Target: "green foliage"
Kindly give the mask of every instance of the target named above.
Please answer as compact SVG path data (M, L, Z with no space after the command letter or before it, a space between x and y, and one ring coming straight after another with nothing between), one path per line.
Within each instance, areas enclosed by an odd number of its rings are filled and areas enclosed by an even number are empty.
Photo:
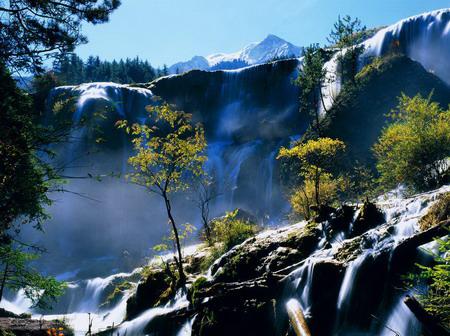
M18 225L26 223L32 223L40 228L42 223L47 217L44 207L50 204L50 200L47 196L47 192L51 186L48 179L53 174L49 166L45 164L37 154L37 150L49 141L44 130L36 124L30 97L17 88L15 83L7 71L0 65L0 82L2 87L0 91L0 146L0 201L0 245L8 241L7 232L14 224ZM20 218L20 222L15 221Z
M293 219L304 218L308 220L312 218L314 212L311 208L311 206L315 205L316 195L316 191L314 181L311 179L306 179L303 183L294 189L289 199L290 204L292 208L292 215ZM332 205L339 200L338 193L341 188L342 179L333 179L332 174L324 173L321 177L319 192L318 198L319 197L321 204Z
M212 232L212 238L214 242L223 245L225 251L227 251L236 245L241 243L248 238L254 235L257 230L257 226L249 221L241 219L237 217L238 209L231 212L227 212L225 216L214 220L211 225Z
M190 123L191 115L175 110L169 105L164 102L161 106L148 106L149 114L161 127L136 124L128 125L126 120L117 122L117 127L123 129L133 137L132 141L136 154L128 159L135 171L127 176L132 182L145 187L150 191L159 194L170 193L185 190L189 187L190 179L203 173L203 164L207 159L203 153L206 147L206 142L203 127L199 125L194 126Z
M162 243L153 246L153 250L156 252L162 252L170 250L169 246L173 245L176 239L173 230L172 230L168 236L164 236L162 239ZM181 244L183 244L186 240L187 239L192 236L193 232L196 230L195 226L189 223L185 223L181 225L181 230L179 230L178 235Z
M52 72L58 80L66 85L75 85L88 82L105 82L128 83L145 83L153 80L161 76L165 75L163 69L154 69L149 62L142 60L137 57L133 59L117 60L110 61L102 60L98 57L90 56L85 62L75 54L71 54L63 57L54 65Z
M440 321L446 328L450 329L450 240L446 239L436 239L438 246L439 253L437 255L432 253L434 257L435 265L431 267L417 264L418 269L418 273L409 274L407 278L407 283L411 286L419 283L424 282L428 285L428 289L424 292L415 289L419 292L419 300L427 311L440 320Z
M431 102L431 95L425 99L419 94L411 98L403 94L400 98L398 107L390 115L392 123L384 128L378 141L374 146L374 152L377 159L377 168L381 176L380 181L385 188L392 188L399 184L403 184L411 190L418 191L431 189L442 185L448 181L450 149L450 108L446 110L442 109L437 102Z
M201 267L202 270L206 270L222 255L236 245L255 235L258 230L258 228L256 224L238 217L239 208L231 212L227 212L225 216L213 220L210 225L211 229L211 247L208 254L202 262Z
M30 299L33 305L44 309L51 307L51 302L56 300L57 297L63 294L66 286L63 282L62 284L52 277L47 277L43 276L36 270L30 266L30 262L36 259L39 255L23 252L8 245L0 247L0 265L2 265L0 300L3 293L3 288L8 288L13 291L17 291L23 289L26 297Z
M113 291L113 292L108 295L105 301L102 305L103 306L109 306L116 303L123 295L126 291L131 289L133 288L133 284L128 281L124 281L116 286Z
M327 72L324 68L325 61L324 56L324 50L317 45L312 45L304 49L303 61L301 69L295 83L297 85L301 88L300 101L300 110L304 113L310 115L313 120L312 125L317 135L321 134L320 130L319 107L323 104L322 87L326 79Z
M172 213L172 205L170 199L171 194L188 189L192 180L204 174L203 165L206 160L204 153L206 142L203 127L199 124L195 126L191 124L191 115L176 110L166 102L156 106L148 106L147 111L156 124L152 126L137 124L128 125L127 121L117 121L116 126L132 136L132 143L136 154L131 156L128 161L135 171L126 176L131 182L144 187L151 193L155 193L163 198L172 230L171 238L178 253L175 259L177 265L180 282L184 282L185 278L183 266L180 240L185 238L184 233L188 234L192 230L187 226L181 236Z
M304 143L300 143L289 149L285 148L281 148L277 158L295 158L299 160L301 164L300 174L304 180L302 184L295 188L290 200L294 213L302 215L307 219L311 217L310 206L314 204L318 206L332 202L336 200L338 191L342 182L337 180L333 181L332 171L334 170L336 163L345 151L346 145L341 141L336 139L324 138L320 138L316 140L310 140Z
M340 74L341 82L343 83L350 79L353 82L357 73L359 55L363 52L364 48L360 43L364 40L366 29L358 18L352 19L348 14L342 18L339 15L337 21L334 25L332 31L327 39L332 48L338 48L337 59L340 70Z
M201 276L195 280L189 290L189 299L191 303L195 304L197 300L197 295L198 291L204 288L205 288L208 283L208 281L206 277Z
M73 0L59 0L55 1L45 0L36 1L26 0L18 0L8 2L2 2L0 9L0 24L2 28L0 32L0 62L4 62L9 67L19 70L26 70L34 72L42 72L44 60L64 53L73 51L76 45L88 42L86 37L80 33L82 22L97 24L107 22L111 13L120 6L120 0L85 0L81 1Z
M358 18L353 19L348 15L343 16L345 17L338 16L338 20L334 23L333 28L327 40L330 44L332 48L333 47L341 49L352 46L356 44L361 42L364 37L363 33L366 29Z

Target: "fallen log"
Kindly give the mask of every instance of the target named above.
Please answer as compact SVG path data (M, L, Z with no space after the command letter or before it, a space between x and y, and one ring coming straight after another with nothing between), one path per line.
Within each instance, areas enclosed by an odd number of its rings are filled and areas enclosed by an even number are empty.
M422 324L424 328L424 332L426 336L449 336L450 334L444 327L440 325L438 321L424 309L418 301L412 296L407 296L404 300L405 304L409 309Z
M402 240L395 249L393 253L392 259L392 263L395 264L405 259L409 260L411 255L415 252L417 248L432 241L436 238L444 236L449 234L448 228L445 226L450 223L450 220L444 220L433 227L429 229L415 234L409 237Z
M301 307L299 303L296 299L291 299L287 302L286 307L291 325L295 332L296 336L311 336L311 333L309 329Z

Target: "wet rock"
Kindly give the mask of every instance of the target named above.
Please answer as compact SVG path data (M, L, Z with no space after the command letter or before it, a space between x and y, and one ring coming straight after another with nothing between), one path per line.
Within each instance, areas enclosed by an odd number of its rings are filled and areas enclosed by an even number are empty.
M379 210L375 204L371 202L366 200L361 207L358 215L354 222L350 233L352 237L360 235L369 230L381 224L385 221L384 215L381 210Z
M429 229L437 225L443 221L450 219L450 192L449 192L442 195L438 200L430 209L426 215L422 217L419 221L419 226L422 231Z
M309 296L309 302L314 302L309 312L308 325L313 335L330 335L335 323L336 315L336 304L339 294L340 286L345 273L345 266L341 263L333 261L323 261L315 264L313 270L311 285Z
M194 321L191 335L200 336L256 335L263 336L270 336L277 335L276 324L272 322L275 320L275 309L273 301L261 301L255 299L251 300L246 300L242 302L223 302L222 304L200 311Z
M342 232L347 231L352 221L356 210L354 206L347 205L343 205L338 208L335 212L331 214L331 218L329 220L329 228L331 229L331 233Z
M322 222L330 219L332 213L333 213L337 210L329 205L325 205L315 206L314 205L309 208L316 213L316 218L315 216L314 220L317 224Z
M217 262L213 265L211 269L214 276L214 282L224 282L243 281L261 276L269 271L276 271L308 257L316 248L321 236L321 232L315 223L300 223L287 228L268 231L247 240L243 243L235 247L226 254Z
M172 293L172 289L171 286L172 282L170 277L165 270L156 268L150 270L144 279L137 285L136 293L127 300L126 319L129 320L134 318L144 311L148 309L156 306L169 298Z
M0 336L42 336L47 335L47 330L55 329L55 334L57 335L61 332L66 336L70 336L74 335L73 330L69 327L63 322L58 320L50 321L33 319L29 318L0 318Z

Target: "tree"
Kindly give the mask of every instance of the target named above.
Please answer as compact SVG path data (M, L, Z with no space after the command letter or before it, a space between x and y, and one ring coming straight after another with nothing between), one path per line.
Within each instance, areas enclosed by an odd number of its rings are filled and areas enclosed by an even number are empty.
M209 224L210 222L210 203L220 195L214 182L212 178L207 175L203 175L205 176L200 176L194 184L195 193L194 200L195 204L200 211L202 224L204 229L204 237L209 244L212 244L211 228Z
M363 52L364 48L360 43L362 42L365 36L366 27L362 25L361 21L357 18L353 19L348 14L342 18L339 15L337 21L334 25L327 40L330 44L330 47L338 49L337 58L340 69L340 75L343 83L347 78L353 81L357 72L358 60L359 55Z
M327 72L324 68L325 60L324 62L323 51L317 44L313 44L305 49L302 65L298 77L295 82L301 89L300 100L300 107L301 111L310 115L313 120L312 127L318 136L321 136L320 117L320 106L325 107L322 91L322 87L326 79Z
M2 86L0 93L0 135L0 188L0 245L4 244L8 245L11 239L8 232L14 224L18 225L32 223L39 228L48 217L45 211L44 207L50 204L50 200L47 196L50 186L50 179L53 174L49 167L41 159L37 152L41 147L47 145L51 140L46 132L35 123L36 116L33 109L30 97L19 90L7 70L0 66L0 82Z
M109 20L109 15L120 6L120 0L43 0L39 1L29 0L1 0L0 5L0 60L9 67L18 70L24 70L34 72L43 72L43 61L48 58L53 57L73 51L76 45L88 42L86 37L80 33L82 21L94 24L104 23Z
M327 200L326 193L322 192L322 187L328 186L332 176L333 169L340 157L345 152L345 145L341 140L326 138L319 138L316 140L310 140L305 143L301 143L289 149L285 148L281 148L277 158L296 158L300 160L301 164L301 169L300 173L304 179L304 183L301 187L304 191L305 197L308 201L312 192L315 206L320 207Z
M189 181L203 173L203 163L207 160L203 153L206 147L206 142L202 125L191 125L191 115L176 110L166 102L156 106L148 106L149 117L154 117L156 124L152 126L136 124L129 125L125 120L117 122L117 127L123 129L133 137L132 141L136 154L129 158L129 163L135 170L128 176L131 182L144 187L150 192L158 195L163 198L173 235L178 256L175 259L181 284L185 281L180 240L178 228L172 213L171 195L176 192L186 190L189 186Z
M23 252L17 248L13 248L10 244L6 246L0 246L0 264L2 268L0 275L0 301L2 300L5 288L17 291L23 289L26 297L31 300L34 306L46 309L51 307L51 301L55 301L57 297L63 294L65 288L65 284L59 282L52 277L47 277L43 276L28 264L39 256L36 254Z
M431 101L432 95L425 99L419 94L411 98L403 94L399 99L399 105L390 115L392 123L383 129L381 136L373 148L377 162L376 166L380 174L380 181L383 187L390 188L403 184L413 191L422 191L438 187L448 182L449 178L450 134L450 108L446 110L442 109L438 103Z

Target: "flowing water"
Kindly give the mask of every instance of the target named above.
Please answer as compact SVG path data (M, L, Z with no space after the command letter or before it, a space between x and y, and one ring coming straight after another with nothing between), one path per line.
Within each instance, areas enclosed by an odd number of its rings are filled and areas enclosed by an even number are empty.
M363 300L372 293L357 291L361 284L360 278L363 272L367 272L366 264L370 264L374 257L379 256L387 251L392 255L399 243L404 239L418 232L418 221L427 211L436 199L443 193L450 191L450 185L436 191L422 194L406 199L396 196L389 199L380 199L378 203L385 215L386 223L367 232L365 248L358 257L347 265L336 302L336 321L339 333L352 332L358 332L351 324L355 322L351 315L355 310L351 308L357 302ZM299 268L291 273L292 284L291 285L294 290L289 299L296 298L300 304L304 313L307 317L315 303L310 300L310 291L313 284L314 265L320 262L328 261L334 253L346 240L332 244L331 248L319 248L312 256L305 260ZM403 302L406 293L399 296L391 306L384 309L389 313L374 317L374 328L384 335L406 335L411 336L420 335L419 325L412 313L407 309ZM390 271L390 258L386 258L385 270ZM386 229L389 225L393 227L388 235ZM371 307L372 311L377 311L377 307Z

